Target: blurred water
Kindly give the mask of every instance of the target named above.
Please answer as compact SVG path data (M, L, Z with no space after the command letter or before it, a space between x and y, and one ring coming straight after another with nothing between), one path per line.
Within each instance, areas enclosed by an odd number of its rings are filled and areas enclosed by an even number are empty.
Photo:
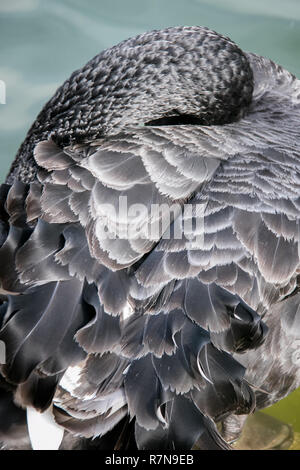
M51 96L55 90L71 73L100 51L126 38L148 30L177 25L204 25L231 37L242 49L254 52L272 59L300 77L299 45L300 41L300 2L296 0L218 0L85 0L0 0L0 79L6 83L6 104L0 104L0 180L3 181L13 158L25 134L41 107ZM300 390L277 405L269 412L290 423L300 432Z

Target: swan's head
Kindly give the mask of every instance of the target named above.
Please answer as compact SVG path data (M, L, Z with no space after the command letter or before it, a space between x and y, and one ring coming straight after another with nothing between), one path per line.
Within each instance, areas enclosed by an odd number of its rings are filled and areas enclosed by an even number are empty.
M81 69L73 73L46 105L33 125L26 140L20 150L23 160L30 158L35 142L47 138L51 133L57 143L67 144L115 133L129 126L149 124L222 124L231 122L243 115L251 101L253 86L253 74L246 55L230 40L204 27L175 27L160 31L153 31L122 42L118 45L101 53L90 61Z
M203 124L223 124L237 119L250 104L253 88L253 77L251 68L245 55L231 40L203 27L179 27L150 32L125 41L95 57L81 69L75 72L57 93L45 109L45 118L48 114L47 126L52 127L62 136L109 133L129 125L143 124L167 117L187 116Z

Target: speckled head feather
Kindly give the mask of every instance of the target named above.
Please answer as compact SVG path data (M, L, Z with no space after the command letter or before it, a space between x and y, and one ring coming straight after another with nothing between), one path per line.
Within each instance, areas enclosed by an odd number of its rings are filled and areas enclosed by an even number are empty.
M253 74L246 55L230 39L203 27L177 27L159 31L152 31L127 40L101 53L88 62L84 67L74 72L45 106L36 119L19 151L8 178L8 182L17 177L26 183L34 178L35 170L32 156L34 145L39 141L47 138L51 134L56 142L65 145L115 133L129 126L140 125L165 119L164 123L222 124L234 121L244 114L251 101L253 86Z

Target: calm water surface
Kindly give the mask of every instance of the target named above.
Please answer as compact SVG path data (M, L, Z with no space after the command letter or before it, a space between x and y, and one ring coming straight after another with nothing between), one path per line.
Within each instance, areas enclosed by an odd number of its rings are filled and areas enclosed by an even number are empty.
M111 46L126 38L148 30L178 25L203 25L229 36L244 50L251 51L270 58L279 63L300 78L299 46L300 42L300 1L294 0L138 0L0 0L0 79L6 83L6 104L0 104L0 180L3 181L14 156L28 129L43 104L49 99L56 89L70 74L103 49ZM267 411L282 420L292 424L295 430L300 431L300 389Z

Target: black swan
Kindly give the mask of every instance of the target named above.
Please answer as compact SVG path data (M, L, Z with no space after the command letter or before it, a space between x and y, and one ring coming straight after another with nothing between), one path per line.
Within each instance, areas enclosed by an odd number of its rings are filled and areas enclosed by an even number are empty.
M103 449L228 449L242 427L245 415L278 401L300 385L299 232L300 200L300 83L292 74L266 58L241 51L231 40L203 27L175 27L143 34L102 52L69 77L40 112L19 150L5 183L0 187L0 280L1 284L0 339L7 352L0 376L0 439L3 448L17 448L28 441L26 421L34 409L54 417L58 429L66 431L61 445L88 447Z

